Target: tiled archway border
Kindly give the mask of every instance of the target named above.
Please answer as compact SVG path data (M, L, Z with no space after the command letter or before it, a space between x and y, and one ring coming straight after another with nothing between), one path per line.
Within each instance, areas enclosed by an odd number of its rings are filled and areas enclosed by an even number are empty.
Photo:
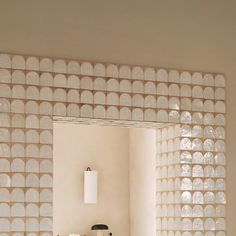
M54 116L110 120L122 122L132 121L150 124L161 123L169 123L176 124L174 136L170 136L170 129L163 128L157 144L160 150L159 175L157 180L159 185L157 207L162 213L157 220L157 235L194 236L205 235L210 236L214 235L221 236L225 235L225 105L225 79L221 74L204 73L163 69L159 68L86 62L80 61L5 54L0 54L0 124L1 128L0 169L0 236L12 235L16 236L27 235L31 236L38 235L46 236L52 234L52 142L53 134L52 124Z

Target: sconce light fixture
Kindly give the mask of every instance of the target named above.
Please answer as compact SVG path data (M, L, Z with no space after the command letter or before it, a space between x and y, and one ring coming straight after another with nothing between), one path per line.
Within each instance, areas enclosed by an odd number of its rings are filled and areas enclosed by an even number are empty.
M97 171L92 171L90 167L89 166L85 172L84 170L84 203L89 204L93 204L97 203Z

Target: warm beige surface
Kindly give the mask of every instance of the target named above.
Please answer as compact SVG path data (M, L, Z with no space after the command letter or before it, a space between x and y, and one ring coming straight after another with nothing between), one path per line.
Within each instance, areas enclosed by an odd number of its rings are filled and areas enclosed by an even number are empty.
M99 1L67 0L36 1L24 0L20 1L12 0L0 0L0 51L27 54L84 59L99 61L108 61L122 63L150 65L160 65L166 67L183 68L203 71L220 72L226 73L227 81L227 149L228 161L227 178L228 200L228 236L236 235L236 226L235 222L236 214L236 188L234 182L236 176L235 172L236 162L235 155L236 149L234 136L236 132L236 113L234 104L236 100L236 63L236 0L210 0L206 1L182 0L177 1L167 0L149 1L151 0L115 1L103 0Z
M80 233L88 236L92 236L90 228L93 224L100 223L108 224L114 235L129 236L129 137L129 130L113 127L92 126L54 123L54 191L53 195L54 199L54 235L58 234L62 236L72 233ZM89 166L98 172L98 200L97 204L84 204L83 199L83 172Z
M147 235L152 236L156 235L156 144L156 131L153 129L130 129L129 134L129 174L130 200L129 204L130 210L130 236L142 236Z
M92 126L54 122L54 200L54 234L63 236L72 233L85 233L89 236L92 235L90 229L92 224L100 222L108 224L114 235L132 236L155 235L156 229L156 211L155 207L156 203L156 167L156 131L152 129L130 128L132 129L103 126ZM98 200L97 204L88 205L83 203L83 171L89 166L98 171Z

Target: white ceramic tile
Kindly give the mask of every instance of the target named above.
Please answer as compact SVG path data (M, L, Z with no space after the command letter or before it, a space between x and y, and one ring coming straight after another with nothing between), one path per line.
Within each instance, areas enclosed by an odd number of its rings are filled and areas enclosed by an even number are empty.
M168 81L170 82L179 83L180 81L180 76L178 71L174 70L170 70L169 72Z
M91 77L85 76L86 77L82 77L80 83L80 85L81 89L85 89L92 90L93 88L93 81Z
M130 93L131 91L131 82L128 80L121 80L120 85L120 91L122 92L126 92Z
M14 217L24 217L25 215L25 209L24 204L20 203L16 203L12 205L11 208L11 216Z
M23 189L19 188L14 188L11 193L11 202L24 202L25 198Z
M114 79L111 79L107 80L107 90L110 91L119 91L119 84L118 80Z
M33 70L38 71L39 69L39 59L36 57L27 57L26 60L26 69L29 70Z
M0 143L0 156L3 157L10 157L10 149L8 144L6 144L2 143L1 145Z
M2 159L4 158L0 159L0 172L4 173L5 172L10 172L10 162L6 159Z
M51 202L53 201L53 197L52 190L48 189L43 189L42 191L41 189L40 196L40 202Z
M39 85L39 74L37 72L31 71L27 73L26 76L26 84L33 85Z
M52 147L49 145L42 145L40 148L40 158L52 158L53 153L52 152Z
M47 102L41 102L39 106L39 113L42 115L52 115L53 111L53 108L51 103Z
M119 97L117 93L111 93L113 92L107 94L107 104L110 105L118 105L119 103Z
M47 71L52 72L53 70L53 63L51 59L47 58L42 58L40 61L40 70L43 71Z
M150 80L155 81L156 79L156 73L154 68L146 68L144 71L144 79L146 80Z
M5 68L11 68L11 56L7 54L0 54L0 67Z
M105 91L106 89L106 80L103 78L96 78L94 81L94 90L100 90Z
M67 94L67 102L78 103L79 103L79 97L80 99L79 92L79 91L74 89L70 89Z
M141 67L136 66L132 68L132 79L143 80L144 79L144 75L143 68Z
M82 75L93 75L94 73L93 69L93 65L91 63L87 62L83 62L82 64L81 62L81 70L80 70Z
M95 118L102 118L100 119L104 118L102 119L106 118L106 111L104 107L100 105L99 105L94 108L94 112L93 113Z
M129 66L123 65L121 67L120 65L119 72L119 76L120 78L129 79L131 78L131 68Z
M25 164L23 159L22 159L16 158L18 159L14 159L11 163L11 171L14 172L24 172L25 170Z
M90 91L84 90L86 91L82 91L81 94L80 100L82 104L85 103L89 104L93 104L93 93Z
M39 220L34 218L27 218L26 221L26 231L31 232L29 231L37 232L39 229Z
M75 89L80 88L80 82L79 77L74 75L70 75L67 80L67 87L70 88L77 88Z
M66 65L66 64L65 60L58 59L54 61L53 70L54 72L59 73L66 73L67 70Z
M49 116L42 116L40 119L40 128L43 129L52 129L53 127L53 122L51 117Z
M146 109L144 113L144 120L147 121L156 121L156 111L153 109Z
M204 85L209 86L214 86L214 78L212 74L205 74L203 79Z
M6 99L2 98L1 100L0 98L0 112L10 112L10 102Z
M41 203L40 210L40 215L46 217L44 216L48 217L51 217L53 213L52 204L48 203L43 203L42 205Z
M12 68L17 69L25 69L25 58L22 56L18 55L14 55L13 57L12 55Z
M69 61L67 65L67 72L70 74L79 74L80 72L80 64L76 61Z
M53 77L51 73L47 73L45 72L41 74L40 77L40 85L43 86L53 86Z
M28 101L27 103L26 101L25 108L25 113L32 114L37 114L39 113L39 109L38 104L36 101Z
M0 188L0 201L3 202L10 202L11 198L10 195L10 191L6 188Z
M164 83L159 83L157 86L157 95L168 95L168 86Z
M225 80L224 76L219 74L220 75L216 75L215 78L215 86L220 87L225 87Z
M189 72L182 72L180 75L180 83L191 84L192 80L191 75Z
M11 75L12 79L11 80L12 84L25 84L26 77L25 76L25 72L20 70L14 70L12 73L12 77Z
M35 129L39 128L39 118L35 115L28 115L26 118L26 128L35 128Z
M106 72L105 66L101 63L96 63L94 66L94 75L97 76L105 76Z
M66 90L64 89L55 89L54 91L54 95L53 97L54 101L66 102L67 98Z
M52 219L48 218L44 218L40 220L40 231L51 231L52 229Z
M4 128L0 128L0 142L9 142L10 140L10 131L8 129Z
M39 91L37 87L33 86L29 86L28 88L27 86L26 93L26 99L39 100Z
M39 172L39 165L38 161L34 160L35 159L31 159L27 161L26 164L26 172L35 172L35 173Z
M1 218L0 220L0 224L1 232L10 232L10 221L9 220L5 218Z
M180 103L179 99L175 97L171 97L169 100L169 108L175 110L179 110L180 108Z
M123 120L131 120L131 115L132 117L131 110L128 108L124 107L120 109L120 119Z
M56 116L66 116L66 108L65 104L61 103L57 103L55 104L54 105L53 110L53 114Z
M139 94L136 94L132 96L132 106L137 107L143 107L144 105L144 97L143 96Z
M39 156L39 147L37 145L33 144L30 144L26 146L26 157L33 158L38 158Z
M45 174L41 176L40 181L40 187L43 188L43 187L46 188L51 188L53 186L52 181L52 177L49 175Z
M54 78L54 87L60 87L64 88L68 85L67 84L66 76L62 74L56 74Z
M118 109L114 106L111 106L107 108L106 114L106 118L111 119L119 119L119 113Z
M144 83L140 81L134 81L132 84L132 93L144 93Z
M27 202L33 202L31 203L35 202L39 202L39 191L35 189L31 188L30 188L26 191L25 200Z
M144 118L143 110L139 108L136 108L132 110L132 118L133 120L137 120L142 121Z
M106 102L106 96L104 92L96 92L94 95L94 103L97 104L104 104L105 106Z
M79 117L79 106L76 104L69 104L67 107L67 116L72 117Z
M118 70L118 66L117 66L113 64L108 64L110 65L107 65L106 71L106 75L107 77L111 77L118 78L118 74L119 74Z
M19 100L13 100L11 103L11 112L14 113L24 113L25 111L25 105L23 101Z
M30 187L37 188L39 187L39 177L35 174L28 174L26 177L26 187Z
M16 231L23 232L25 229L25 224L23 219L19 218L14 218L11 223L11 231L15 231L18 232Z
M7 98L11 98L11 89L9 85L4 84L0 84L0 92L1 96ZM14 94L15 96L15 93Z
M38 217L39 215L39 209L38 205L31 203L32 204L27 204L26 209L26 216L29 217Z
M0 69L0 82L3 83L11 83L11 74L9 70L5 69Z
M128 94L124 93L120 95L120 99L119 104L121 106L131 106L131 96Z
M224 102L222 101L217 101L215 104L215 112L220 113L225 113L226 111L226 107Z
M167 122L168 120L168 113L167 112L163 110L159 110L157 113L157 121L160 122Z
M42 160L40 163L40 172L45 173L53 173L53 165L51 160Z
M225 100L226 97L225 90L224 88L216 88L215 92L214 96L215 94L214 98L217 100Z

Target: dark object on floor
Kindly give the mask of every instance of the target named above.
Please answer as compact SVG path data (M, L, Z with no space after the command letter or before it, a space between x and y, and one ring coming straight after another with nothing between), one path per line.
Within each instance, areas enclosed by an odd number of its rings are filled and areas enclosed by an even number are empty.
M91 229L94 230L108 230L109 229L107 225L103 224L97 224L93 225Z

